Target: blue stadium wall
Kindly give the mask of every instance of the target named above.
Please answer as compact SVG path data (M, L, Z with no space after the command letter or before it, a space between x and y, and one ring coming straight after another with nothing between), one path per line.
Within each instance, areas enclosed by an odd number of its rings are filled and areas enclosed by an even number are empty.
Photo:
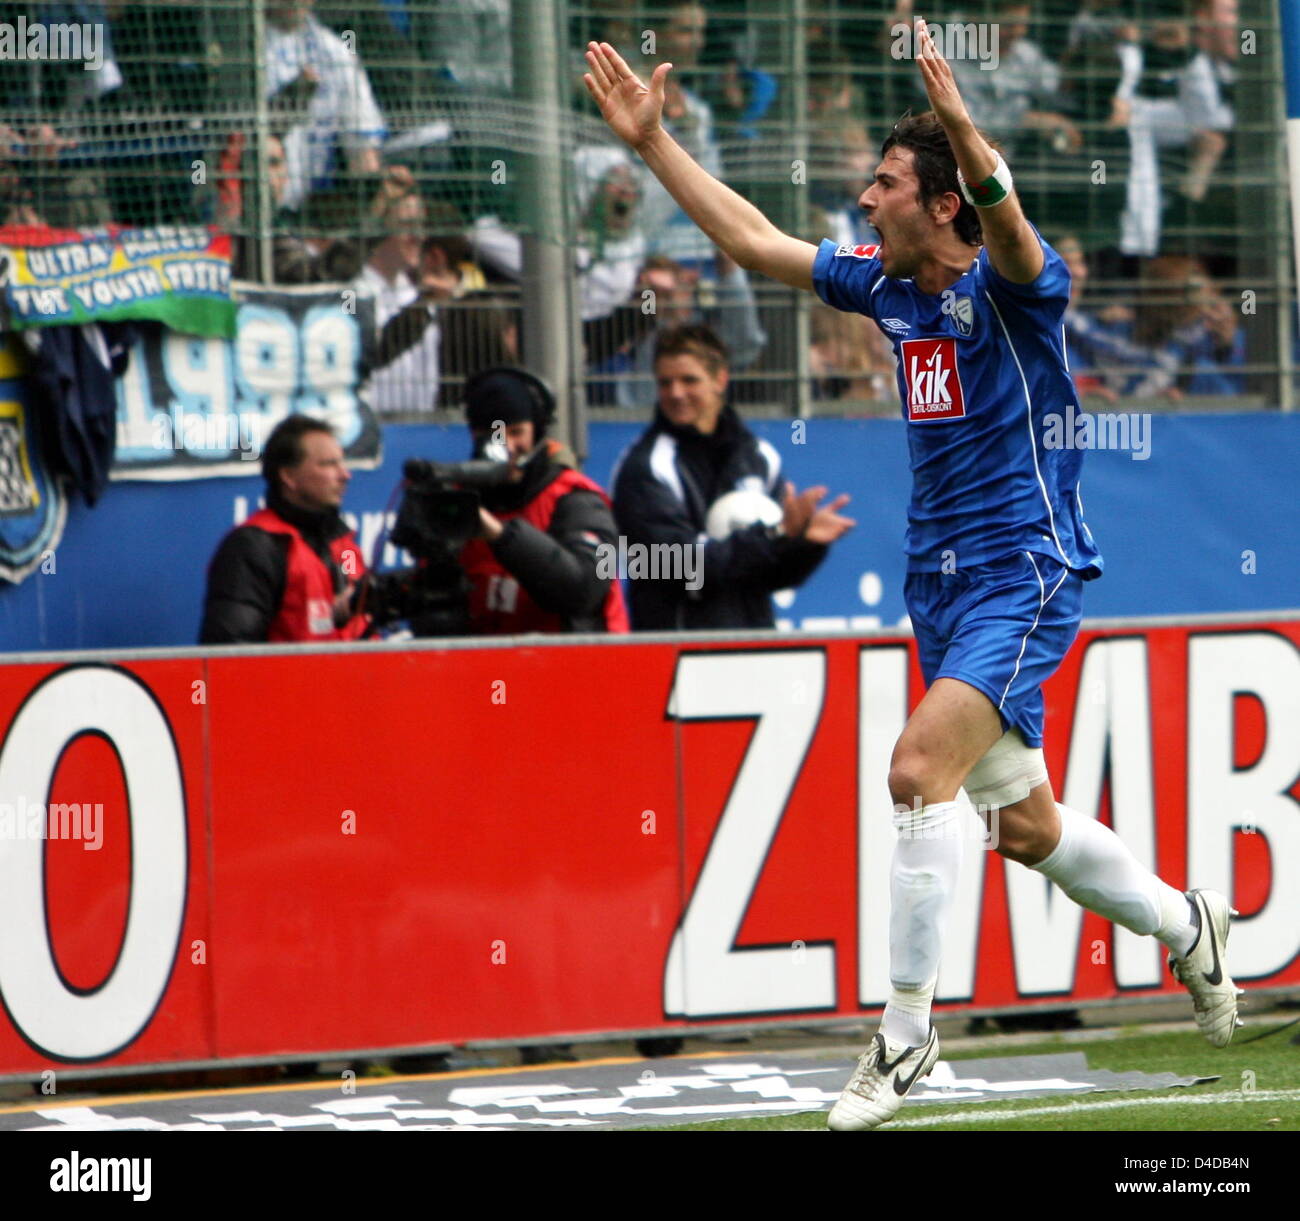
M1087 588L1084 613L1090 618L1291 609L1300 607L1300 415L1185 415L1155 416L1146 461L1115 450L1087 454L1082 489L1088 519L1105 558L1106 574ZM115 482L95 510L73 503L52 572L36 572L19 585L0 588L0 641L7 652L115 647L179 646L195 642L207 561L223 534L257 503L262 481L254 476L157 483ZM801 487L817 482L851 494L857 529L837 546L815 577L777 612L788 625L825 628L894 625L904 617L902 543L908 482L903 424L887 420L812 420L802 444L794 444L789 421L757 421L752 426L781 452L787 475ZM382 466L355 473L345 508L357 516L366 544L378 530L406 457L453 459L467 456L464 430L416 425L386 428ZM587 472L605 484L618 455L643 426L618 422L592 424Z

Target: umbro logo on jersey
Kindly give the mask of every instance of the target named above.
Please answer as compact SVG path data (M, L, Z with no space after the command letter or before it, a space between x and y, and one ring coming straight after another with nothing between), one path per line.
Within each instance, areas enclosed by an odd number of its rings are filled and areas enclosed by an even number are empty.
M876 256L880 248L878 244L862 245L840 244L836 249L836 257L850 257L868 259Z
M909 422L923 422L961 418L965 415L964 398L957 365L957 344L953 337L934 339L914 339L901 341L901 356L907 388L907 418Z
M891 317L887 318L881 320L881 326L893 333L906 334L911 330L911 325L900 319Z

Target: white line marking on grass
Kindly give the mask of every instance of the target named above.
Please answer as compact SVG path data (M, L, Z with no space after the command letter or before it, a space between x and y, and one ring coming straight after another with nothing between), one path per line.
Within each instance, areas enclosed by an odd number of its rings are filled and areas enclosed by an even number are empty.
M889 1122L889 1128L906 1128L936 1126L944 1124L987 1123L1014 1121L1027 1117L1049 1115L1072 1115L1087 1112L1123 1109L1142 1106L1227 1104L1253 1102L1270 1102L1300 1100L1300 1089L1285 1090L1230 1091L1207 1095L1183 1096L1163 1096L1152 1098L1131 1098L1092 1102L1076 1102L1065 1105L1032 1107L1023 1109L1007 1108L994 1111L983 1111L936 1116L922 1116Z

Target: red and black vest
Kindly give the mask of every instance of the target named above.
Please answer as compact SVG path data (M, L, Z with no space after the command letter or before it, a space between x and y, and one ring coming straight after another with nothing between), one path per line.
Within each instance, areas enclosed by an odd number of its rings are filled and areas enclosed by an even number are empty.
M268 640L272 642L293 642L358 639L369 625L369 615L355 615L340 629L334 625L333 610L335 594L334 576L330 568L303 538L296 527L270 509L261 509L242 524L289 537L284 593L279 612L269 628ZM349 532L331 541L329 548L334 561L350 580L360 580L366 570L360 548L353 534Z
M495 557L488 542L480 538L468 542L460 553L459 562L471 585L469 597L469 631L473 634L493 634L557 633L567 630L562 615L541 609ZM562 496L576 489L596 492L609 505L609 499L597 484L576 470L567 468L520 510L493 514L503 523L519 516L544 533L548 530L557 503ZM603 607L604 628L610 632L629 632L629 621L619 582L615 578L610 583Z

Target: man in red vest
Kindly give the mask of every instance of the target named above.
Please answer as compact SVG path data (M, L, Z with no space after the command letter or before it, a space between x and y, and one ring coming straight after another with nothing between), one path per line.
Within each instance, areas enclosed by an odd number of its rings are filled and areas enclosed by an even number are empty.
M482 491L481 534L463 547L458 560L469 581L469 634L518 634L534 632L626 632L630 627L618 580L602 573L601 553L617 549L617 532L610 503L602 488L577 470L573 453L546 435L554 416L554 399L544 382L521 369L501 367L477 374L465 385L466 411L477 457L508 458L514 465L508 484Z
M350 477L341 447L328 424L306 415L292 415L279 423L268 438L262 454L267 505L226 536L210 564L200 643L311 642L359 639L368 627L368 617L352 613L353 591L366 570L357 540L338 514Z

